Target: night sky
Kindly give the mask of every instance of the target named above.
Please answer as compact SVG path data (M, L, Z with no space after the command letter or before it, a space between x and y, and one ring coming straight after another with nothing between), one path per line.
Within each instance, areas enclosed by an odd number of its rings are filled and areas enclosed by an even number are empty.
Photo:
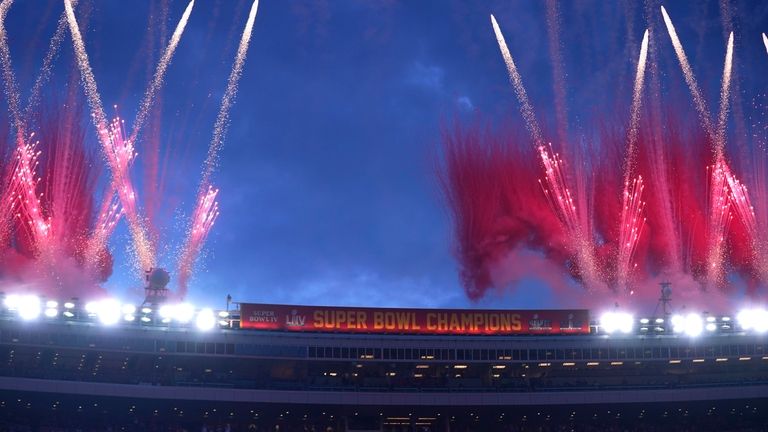
M495 129L523 130L517 104L491 29L489 14L495 13L546 132L553 129L552 67L547 42L545 1L300 1L262 0L219 168L212 181L220 188L221 210L191 284L189 300L221 307L228 293L237 301L309 304L424 307L544 307L562 305L534 274L475 303L466 300L452 250L451 224L436 175L442 132L456 123ZM161 264L173 270L219 105L251 1L197 0L159 100L161 150L168 160L160 212L154 221L160 235ZM642 33L648 25L644 6L638 2L577 1L560 4L561 32L571 139L590 139L603 123L626 123L634 69ZM80 1L75 13L88 19L84 37L105 106L117 104L120 114L130 121L160 52L160 35L169 36L188 1L171 0L164 23L162 1ZM665 2L711 106L716 101L725 47L723 8L716 2L697 3ZM21 88L26 96L64 5L60 1L18 0L7 17L10 48ZM767 86L768 57L759 35L768 30L768 3L735 1L727 8L736 33L736 70L745 105ZM106 285L117 297L141 300L140 286L127 257L128 234L124 221L111 241L115 262L114 273ZM652 2L650 18L656 28L660 67L671 91L679 91L685 116L696 119L657 6ZM45 90L47 108L57 108L73 72L71 38L66 34L53 78ZM133 174L143 191L141 162L142 144ZM89 143L97 151L95 133L84 109Z

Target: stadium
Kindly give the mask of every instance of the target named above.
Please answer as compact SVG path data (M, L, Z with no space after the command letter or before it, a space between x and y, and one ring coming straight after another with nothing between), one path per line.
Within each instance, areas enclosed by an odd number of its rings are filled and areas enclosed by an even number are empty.
M219 310L163 301L165 278L147 284L147 300L143 305L123 304L112 298L91 302L46 299L31 295L4 295L0 331L0 410L3 430L332 430L436 431L525 430L763 430L768 389L768 313L759 309L744 310L732 316L668 313L670 287L662 290L661 312L653 316L635 317L617 310L599 316L588 310L511 311L350 308L231 303Z
M695 6L645 2L266 2L256 22L260 0L103 2L69 0L1 1L0 6L0 79L8 114L0 121L0 287L0 432L181 431L469 432L474 431L768 431L768 152L768 97L764 90L767 8L749 0L723 0ZM221 211L225 221L213 260L207 241ZM214 307L211 297L232 293ZM136 116L126 122L117 106ZM466 309L426 309L457 304Z

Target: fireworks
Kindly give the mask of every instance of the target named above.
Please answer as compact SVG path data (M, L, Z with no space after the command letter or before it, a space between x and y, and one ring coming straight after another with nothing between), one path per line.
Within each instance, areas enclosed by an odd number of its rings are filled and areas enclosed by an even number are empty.
M642 37L623 152L609 144L617 137L604 133L603 139L607 144L590 148L588 156L567 141L558 144L563 149L558 154L550 143L547 145L524 86L522 79L494 16L491 22L533 149L526 142L482 135L474 130L446 134L442 179L448 202L454 217L461 276L468 293L473 299L482 296L485 289L510 283L509 274L515 274L518 278L524 270L507 268L527 249L542 253L544 258L564 269L589 292L613 292L619 295L639 294L647 300L655 299L656 288L648 282L671 279L692 296L701 290L727 289L726 278L729 273L746 280L750 286L768 283L766 240L760 229L768 215L757 213L753 205L755 193L765 194L766 189L758 184L754 191L739 180L727 158L727 126L730 107L735 35L728 35L720 90L719 112L714 122L668 13L662 8L662 15L702 129L684 127L671 115L665 120L659 112L652 112L648 119L641 116L646 68L649 68L649 30ZM555 117L559 123L565 110L557 93L561 72L555 72ZM560 60L550 40L553 68L557 71ZM552 28L556 12L548 9L549 34L557 32ZM563 138L567 125L558 125L557 132ZM617 170L614 160L625 161ZM757 195L757 202L762 203L767 197Z
M200 251L215 221L219 214L218 205L216 198L218 190L209 187L206 193L201 196L193 213L192 220L192 224L187 241L183 248L179 262L179 268L178 275L179 279L180 295L183 297L186 291L188 282L192 272L194 262Z
M221 149L228 125L229 121L229 112L237 94L238 83L244 66L253 27L258 9L259 0L254 0L252 4L246 24L240 40L232 70L229 76L226 89L221 101L221 106L214 125L212 139L210 143L207 156L204 164L199 193L204 195L206 189L209 185L210 179L218 164L218 155Z
M768 52L768 35L767 37L765 33L762 33L762 39L766 49L767 54Z
M111 274L112 259L108 242L121 218L126 220L131 237L138 275L159 264L154 239L148 235L152 228L144 217L131 172L138 155L136 148L142 128L146 123L192 12L195 0L189 2L163 51L139 106L130 134L126 134L126 123L119 117L108 121L75 14L76 0L67 0L37 77L33 83L26 107L22 109L4 25L12 0L3 0L0 4L0 62L14 137L12 157L9 161L0 159L3 181L0 186L0 290L6 289L6 280L15 281L11 290L22 289L27 283L34 284L35 289L69 295L78 295L95 288ZM109 178L108 185L95 215L93 211L98 168L87 152L78 109L82 106L75 92L70 88L64 110L54 113L53 119L34 126L41 134L26 134L33 126L33 116L67 30L71 36L78 71ZM218 190L207 185L215 164L206 163L202 184L208 189L200 194L191 218L191 226L179 259L179 296L184 297L197 258L219 213L217 200ZM208 161L214 160L223 142L230 111L244 65L258 4L255 0L244 31L215 127Z

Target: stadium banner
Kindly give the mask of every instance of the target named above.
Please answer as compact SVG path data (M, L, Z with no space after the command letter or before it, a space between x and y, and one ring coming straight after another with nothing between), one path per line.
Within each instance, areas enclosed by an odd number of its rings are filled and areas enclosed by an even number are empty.
M241 322L239 327L248 329L317 332L334 332L400 334L497 335L534 334L589 334L589 312L585 310L464 310L337 307L281 305L240 303Z

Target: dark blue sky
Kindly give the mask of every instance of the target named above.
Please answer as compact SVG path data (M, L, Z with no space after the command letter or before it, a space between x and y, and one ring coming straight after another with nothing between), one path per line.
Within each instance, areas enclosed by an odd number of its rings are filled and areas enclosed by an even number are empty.
M520 126L519 113L489 22L489 13L495 13L523 76L538 114L550 128L553 115L552 76L546 31L546 7L544 1L261 1L247 60L215 184L220 187L221 215L211 234L189 293L193 302L219 305L228 292L241 301L382 306L470 306L458 281L456 264L451 251L451 229L434 170L442 129L456 121L477 122L499 128ZM172 65L162 95L162 147L170 152L160 223L161 263L171 268L191 206L212 127L250 1L198 0ZM572 136L586 138L597 131L596 120L625 122L629 104L633 66L646 21L643 6L634 2L579 1L561 4L561 31ZM77 11L91 10L84 38L105 105L119 104L122 116L130 120L147 81L148 63L158 57L159 20L160 2L82 1ZM718 3L671 2L667 5L706 94L716 95L724 50L723 24ZM60 1L16 1L8 16L9 40L22 90L28 90L63 6ZM759 32L768 31L767 4L735 1L731 8L736 29L737 60L744 89L766 89L756 75L768 68ZM479 303L483 306L541 307L556 304L543 282L521 279L518 289L492 295ZM126 260L127 230L122 225L111 243L116 257L115 273L107 285L118 294L130 298L138 285ZM666 33L659 33L658 46L670 86L684 89ZM48 93L55 95L71 75L71 39L67 36ZM170 34L188 1L171 0L167 25ZM654 26L662 25L657 6L651 8ZM134 177L141 177L141 142ZM146 38L156 39L151 51Z

